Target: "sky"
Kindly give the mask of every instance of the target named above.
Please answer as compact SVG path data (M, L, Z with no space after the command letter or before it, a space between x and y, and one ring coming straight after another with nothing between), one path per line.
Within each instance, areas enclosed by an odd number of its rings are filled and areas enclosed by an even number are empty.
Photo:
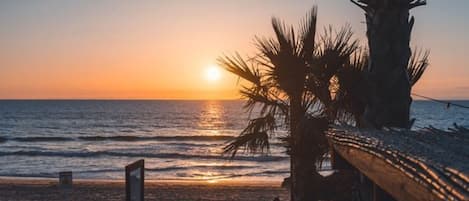
M332 25L336 28L349 23L361 43L366 44L364 17L363 11L346 0L294 0L290 1L276 0L234 0L230 1L202 0L119 1L109 0L55 0L29 1L5 0L0 2L0 99L231 99L238 98L237 78L223 70L216 80L211 74L207 75L216 64L216 58L224 54L231 54L237 51L244 55L254 54L253 36L272 36L270 21L272 16L280 17L288 23L297 25L314 4L319 8L318 27ZM416 19L411 46L431 50L430 66L414 89L415 93L440 99L469 99L469 62L466 51L469 46L469 20L469 0L428 0L428 5L411 10Z

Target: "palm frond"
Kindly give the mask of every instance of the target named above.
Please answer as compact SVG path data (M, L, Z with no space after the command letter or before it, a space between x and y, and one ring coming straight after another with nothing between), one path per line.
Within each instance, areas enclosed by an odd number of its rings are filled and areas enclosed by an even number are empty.
M409 61L407 68L409 79L411 86L415 85L417 82L421 77L428 66L429 64L429 50L422 52L422 50L417 48L415 51L412 51L412 55Z
M350 26L345 26L338 30L334 30L330 27L324 31L313 60L309 61L309 74L306 83L307 89L313 93L326 105L330 105L332 98L330 91L332 77L344 66L348 64L351 56L358 48L358 43L356 40L352 40L352 32Z
M330 51L335 52L340 56L349 58L347 57L350 55L357 49L358 45L358 40L352 40L353 33L350 25L345 25L338 31L333 31L332 27L329 27L329 29L326 29L324 34L322 37L325 52L326 51Z
M313 56L313 52L315 47L315 37L316 33L317 15L317 6L314 6L302 22L300 26L301 40L301 45L300 43L302 56L307 60L311 60Z
M303 82L305 78L306 66L301 54L301 46L302 41L301 37L298 37L293 28L293 27L285 25L282 21L276 18L272 18L272 26L276 37L268 39L264 38L256 37L256 44L261 54L256 60L258 64L267 67L265 72L266 74L266 80L272 83L276 83L278 89L289 95L295 94L297 96L301 95L303 88Z
M274 66L270 61L270 60L280 53L280 43L271 38L269 39L262 37L263 38L255 36L255 43L258 50L260 51L261 55L258 59L259 63L260 63L269 68L274 68Z
M235 156L239 149L244 147L244 150L250 153L255 153L268 151L270 147L269 140L269 133L271 133L276 129L276 125L275 118L270 114L259 118L253 119L249 122L247 127L242 131L240 135L233 140L229 142L229 144L224 147L224 153L229 155L230 153L231 157L236 157Z
M351 56L349 64L338 70L337 75L339 82L339 89L336 94L335 99L333 102L334 106L337 110L336 118L339 122L349 124L357 123L364 111L367 97L367 92L368 88L366 83L366 70L369 61L367 51L363 51L362 49L357 49Z
M355 71L362 72L368 67L369 60L369 56L366 50L365 50L361 48L357 48L357 50L351 55L350 59L350 63L345 67L348 67Z
M272 26L276 36L280 49L281 52L284 52L288 54L296 54L298 49L297 48L297 44L294 30L292 26L287 26L283 21L279 19L274 17L273 19L272 17Z
M307 90L309 94L314 94L314 97L318 98L323 104L328 104L331 100L331 94L329 90L329 81L325 79L322 79L318 76L314 74L310 74L307 79L305 83L306 92Z
M267 89L261 90L256 87L244 87L240 90L240 94L247 99L245 106L245 108L251 113L257 105L261 107L260 111L261 115L268 113L286 115L288 112L288 104L283 101L277 97L272 96Z
M220 66L224 67L226 70L253 84L257 85L261 85L261 78L262 76L260 70L253 65L249 65L237 52L234 56L226 56L220 57L217 59Z
M321 38L318 50L316 59L318 62L316 68L311 69L316 76L324 81L329 81L330 79L337 70L345 64L349 62L350 56L357 50L358 46L358 41L352 39L353 33L350 26L346 25L339 30L334 30L332 27L326 28Z

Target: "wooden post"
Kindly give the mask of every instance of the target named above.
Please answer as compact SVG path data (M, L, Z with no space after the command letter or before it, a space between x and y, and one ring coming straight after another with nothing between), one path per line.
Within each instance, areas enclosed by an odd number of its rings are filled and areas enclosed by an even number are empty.
M393 198L386 192L374 183L373 184L373 201L395 201L395 199Z
M355 170L355 168L346 160L332 148L331 151L330 150L331 161L331 165L332 169L337 170ZM332 145L330 146L332 147Z
M143 159L135 162L125 167L126 181L126 201L144 201L144 161Z
M72 187L73 182L72 173L71 171L67 171L65 172L59 172L59 186L63 188L67 188Z

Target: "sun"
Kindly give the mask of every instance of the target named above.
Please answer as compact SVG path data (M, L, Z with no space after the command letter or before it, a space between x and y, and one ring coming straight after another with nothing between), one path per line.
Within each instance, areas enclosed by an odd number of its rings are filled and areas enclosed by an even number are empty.
M220 80L221 76L221 71L219 67L214 65L207 67L205 71L205 79L209 81L216 81Z

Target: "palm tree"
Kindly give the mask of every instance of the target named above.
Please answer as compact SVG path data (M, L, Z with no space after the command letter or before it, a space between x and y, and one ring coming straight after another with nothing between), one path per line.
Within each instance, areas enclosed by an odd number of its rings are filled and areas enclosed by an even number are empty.
M362 127L367 101L369 86L367 66L370 62L368 54L358 47L358 42L352 39L351 29L347 26L335 32L330 26L316 41L317 10L315 6L303 21L300 31L296 32L291 26L287 26L277 18L272 18L272 24L275 34L275 38L266 38L256 37L256 43L258 52L254 58L244 58L237 54L233 56L224 56L219 58L220 65L241 78L245 84L239 92L247 100L245 106L248 111L253 112L256 107L260 108L259 116L250 120L247 126L238 137L229 143L225 148L225 153L229 153L234 157L239 149L243 148L252 153L269 151L269 139L276 136L284 141L290 158L291 178L291 200L330 200L332 196L324 194L326 188L335 189L342 183L334 182L334 175L328 178L321 177L317 172L317 166L327 153L329 148L324 133L328 128L329 124L339 121ZM421 76L428 64L428 52L413 55L407 64L406 71L412 86ZM275 131L280 127L280 122L287 126L289 131L286 136L278 136Z
M318 200L320 178L316 165L326 153L328 149L324 133L328 128L330 117L333 113L326 107L332 99L329 92L330 80L336 70L349 61L349 57L357 47L357 42L351 39L352 34L349 28L344 28L334 34L331 29L322 36L320 41L316 43L316 32L317 10L315 6L304 20L300 30L296 32L291 26L286 26L280 19L272 18L272 24L275 34L275 38L256 38L257 48L259 52L256 57L247 59L243 58L238 54L219 58L219 63L229 71L243 79L248 84L243 86L240 92L243 97L247 99L246 107L249 111L253 111L255 107L260 106L260 116L251 120L238 137L225 147L225 152L235 155L239 149L243 147L251 152L266 151L269 147L269 138L275 136L275 132L278 128L277 121L283 121L289 130L287 136L278 136L285 142L290 159L291 177L291 200Z
M414 17L409 18L409 11L414 8L426 4L426 0L350 0L355 4L364 10L366 14L367 33L370 59L368 68L366 68L369 85L369 93L364 115L364 119L367 127L380 128L384 126L389 127L411 128L412 124L409 117L410 105L412 101L411 96L411 82L406 71L411 55L411 50L409 46L411 34L414 22Z

